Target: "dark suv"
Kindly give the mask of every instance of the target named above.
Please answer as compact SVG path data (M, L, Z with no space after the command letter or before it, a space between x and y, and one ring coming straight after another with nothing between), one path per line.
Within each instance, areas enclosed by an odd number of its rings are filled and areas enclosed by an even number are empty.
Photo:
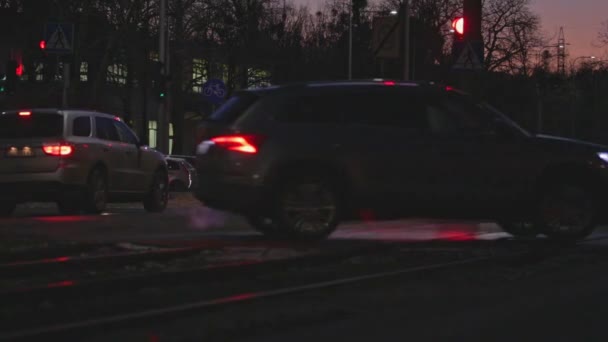
M199 176L198 199L208 206L245 215L256 229L266 234L308 239L325 237L335 229L340 220L394 218L414 215L418 216L489 219L498 221L506 231L516 236L544 234L558 239L575 239L589 235L597 223L605 201L608 176L608 147L561 138L530 134L494 108L452 88L423 83L404 83L389 81L311 83L237 92L199 127L199 144L197 148L197 168Z

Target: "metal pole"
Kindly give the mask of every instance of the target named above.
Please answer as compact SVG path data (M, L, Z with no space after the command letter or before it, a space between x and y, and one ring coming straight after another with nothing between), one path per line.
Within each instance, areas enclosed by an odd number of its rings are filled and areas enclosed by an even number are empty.
M353 1L351 0L349 4L349 38L348 59L348 79L352 81L352 63L353 55L352 57L353 51L353 26L352 19Z
M161 70L162 82L164 82L164 78L166 74L166 22L166 0L160 0L160 14L159 37L159 60L162 66ZM158 128L157 145L156 147L160 152L168 154L168 124L166 118L166 108L165 103L166 99L161 99L159 103L158 122Z
M68 93L70 78L70 64L68 63L63 63L62 67L63 69L63 84L62 101L62 105L63 109L68 107Z
M404 24L404 49L403 64L404 62L403 69L404 67L403 73L403 77L405 81L410 81L410 11L409 0L403 0L403 5L404 7L402 12L404 16L403 20Z

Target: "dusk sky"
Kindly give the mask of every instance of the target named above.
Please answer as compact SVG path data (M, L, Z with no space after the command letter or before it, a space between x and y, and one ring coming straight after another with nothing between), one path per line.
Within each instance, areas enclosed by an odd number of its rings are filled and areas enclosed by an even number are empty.
M551 44L557 43L557 37L560 26L564 26L566 42L570 44L567 48L571 59L581 56L595 55L604 59L608 59L608 48L604 47L594 47L593 44L597 44L597 34L601 27L602 22L608 20L608 1L604 0L531 0L533 12L534 11L541 16L543 31L548 38L555 37ZM313 8L322 4L327 0L293 0L297 3L306 4Z

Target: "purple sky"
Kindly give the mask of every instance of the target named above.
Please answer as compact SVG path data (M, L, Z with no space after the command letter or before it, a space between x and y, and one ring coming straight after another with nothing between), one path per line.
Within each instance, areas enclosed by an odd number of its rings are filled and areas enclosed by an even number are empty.
M597 34L603 21L608 20L608 0L531 0L533 12L534 11L541 16L543 31L547 37L554 38L551 44L556 44L560 25L564 27L566 42L570 44L567 48L571 59L581 56L587 56L594 55L608 60L608 48L604 47L594 47L593 43L597 43ZM327 0L294 0L296 3L307 4L313 9Z

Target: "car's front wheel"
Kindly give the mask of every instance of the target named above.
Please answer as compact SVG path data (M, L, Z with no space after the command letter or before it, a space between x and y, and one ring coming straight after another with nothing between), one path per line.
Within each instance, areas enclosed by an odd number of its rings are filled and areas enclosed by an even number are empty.
M0 201L0 217L7 217L11 216L16 208L16 202L12 201Z
M143 204L146 211L151 212L162 212L167 207L168 201L168 181L167 174L161 170L157 170L154 175L149 189L144 199Z
M574 240L581 239L591 234L595 228L598 211L596 197L590 187L577 184L562 183L551 186L544 192L539 203L538 224L540 231L550 238L561 240Z
M319 175L311 174L291 177L279 185L276 191L273 221L279 231L288 237L297 240L314 240L326 238L334 231L339 223L341 205L339 193L329 178Z

